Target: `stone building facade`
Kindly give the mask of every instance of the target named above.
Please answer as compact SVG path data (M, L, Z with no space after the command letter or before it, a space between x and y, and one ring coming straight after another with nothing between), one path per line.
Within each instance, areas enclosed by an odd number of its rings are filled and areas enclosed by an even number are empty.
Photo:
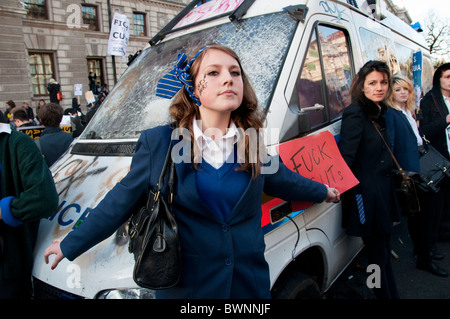
M63 108L71 107L75 84L81 84L83 94L78 97L83 110L86 105L85 92L89 90L88 72L93 71L97 76L96 81L111 89L127 65L120 56L110 56L107 51L110 29L110 19L116 12L127 15L130 25L130 36L126 55L132 55L147 45L149 40L168 22L191 1L189 0L166 1L157 0L0 0L0 11L1 44L0 51L0 110L5 111L7 100L13 100L18 107L27 102L35 109L39 100L44 99L47 103L49 99L46 87L51 77L61 84L61 90L64 98L62 102Z

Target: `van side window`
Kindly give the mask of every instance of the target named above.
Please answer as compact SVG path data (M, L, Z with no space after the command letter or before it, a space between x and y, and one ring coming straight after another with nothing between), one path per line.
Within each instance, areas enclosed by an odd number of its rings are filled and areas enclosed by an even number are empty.
M392 74L397 74L400 70L400 66L393 42L391 40L376 33L368 30L364 28L360 28L360 36L362 41L363 51L363 61L375 60L379 60L384 62L388 64L391 70Z
M396 43L395 44L395 49L397 57L397 60L399 64L399 70L398 72L404 76L408 77L411 81L412 79L412 67L413 61L412 59L414 51L411 49L403 45Z
M360 28L360 36L362 41L363 51L363 61L376 60L380 60L386 62L394 75L398 73L407 77L411 80L413 79L412 66L412 58L416 48L412 47L408 47L404 45L393 41L372 31L370 31L364 28ZM423 56L422 92L425 93L431 89L432 85L431 81L433 72L431 61L428 56Z
M298 103L301 112L307 112L309 115L309 121L311 129L325 124L336 119L341 115L344 108L350 104L350 101L348 92L350 87L352 75L352 69L350 61L350 53L348 36L345 31L334 27L322 25L318 25L313 32L302 68L300 77L297 82ZM307 109L314 106L313 110Z

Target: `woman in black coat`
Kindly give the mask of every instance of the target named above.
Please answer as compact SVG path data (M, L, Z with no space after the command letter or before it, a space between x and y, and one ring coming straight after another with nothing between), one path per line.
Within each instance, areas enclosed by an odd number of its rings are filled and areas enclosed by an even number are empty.
M418 116L421 131L434 147L447 158L450 159L446 133L446 129L450 123L450 116L448 108L450 105L450 63L445 63L436 69L433 78L433 87L423 98L420 103L420 110ZM446 231L448 232L450 216L448 212L449 208L450 183L448 179L440 186L441 190L437 193L429 193L428 221L427 228L428 240L427 245L432 248L430 257L423 268L439 275L432 266L430 259L439 260L444 256L435 250L438 233L442 236ZM440 275L448 276L448 273L440 271Z
M393 168L393 160L383 140L375 128L375 124L387 143L389 142L384 115L388 107L383 102L390 92L390 69L384 62L376 61L368 61L359 71L352 83L350 91L352 98L352 104L343 111L339 148L344 159L360 183L352 189L342 195L344 225L349 235L362 237L367 250L369 265L374 265L379 275L378 282L375 277L373 284L375 294L377 298L384 299L399 298L390 261L391 248L390 243L390 237L393 230L393 222L399 221L399 208L396 198L391 172Z

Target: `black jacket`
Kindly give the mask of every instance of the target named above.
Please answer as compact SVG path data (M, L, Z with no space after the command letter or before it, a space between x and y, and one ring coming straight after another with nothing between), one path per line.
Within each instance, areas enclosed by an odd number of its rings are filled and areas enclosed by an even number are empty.
M59 100L57 98L57 94L60 90L60 84L56 82L52 82L54 83L48 85L47 88L47 89L49 93L49 98L51 103L55 103L59 104Z
M40 137L36 142L38 144L48 166L49 167L67 150L73 140L72 134L63 132L60 127L46 127L42 133Z
M446 121L446 117L449 113L443 98L441 90L437 87L433 87L423 98L420 103L420 113L419 120L421 132L425 135L426 139L430 141L433 146L445 156L450 159L447 144L445 129L449 125Z
M344 159L360 183L350 190L342 194L343 224L349 235L365 237L380 234L390 234L392 230L392 223L399 220L399 208L395 193L391 172L393 168L393 161L383 141L373 125L372 120L376 122L388 144L390 140L386 127L385 119L383 114L387 108L384 104L381 113L377 105L371 102L360 105L352 104L343 111L339 148ZM362 195L364 207L364 219L360 217L356 201L356 194Z

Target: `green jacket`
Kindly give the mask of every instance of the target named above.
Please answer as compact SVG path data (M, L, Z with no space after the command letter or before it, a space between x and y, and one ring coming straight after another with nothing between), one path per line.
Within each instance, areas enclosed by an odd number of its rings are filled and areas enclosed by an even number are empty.
M0 220L0 236L3 242L0 252L0 262L3 266L4 273L0 275L10 279L30 274L33 263L32 258L33 249L35 244L40 219L49 217L56 211L59 199L51 173L34 141L24 133L13 131L9 133L2 131L0 135L0 183L1 195L0 204L2 220Z

